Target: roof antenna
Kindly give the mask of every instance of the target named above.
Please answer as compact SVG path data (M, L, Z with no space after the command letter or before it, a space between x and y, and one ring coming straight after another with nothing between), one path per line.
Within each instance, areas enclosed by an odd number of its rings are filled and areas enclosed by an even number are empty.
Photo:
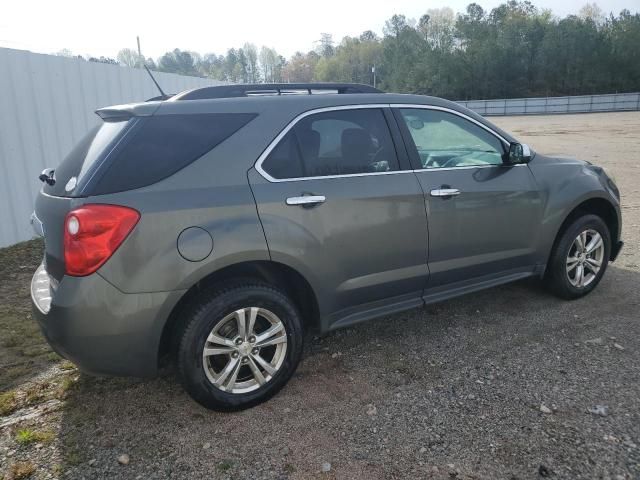
M142 64L142 65L149 75L157 88L162 95L158 99L165 100L171 97L166 95L156 80L147 66L144 58L141 53L140 40L139 36L136 37L137 43L138 55L138 59Z
M161 94L161 99L165 100L171 97L167 95L166 95L154 77L149 69L146 64L143 64L143 66L151 78L154 83Z

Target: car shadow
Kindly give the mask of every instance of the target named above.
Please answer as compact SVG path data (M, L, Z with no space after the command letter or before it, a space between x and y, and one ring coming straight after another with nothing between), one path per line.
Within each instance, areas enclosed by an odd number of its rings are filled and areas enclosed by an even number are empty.
M525 392L531 386L521 373L532 367L527 361L553 362L555 352L582 346L591 341L607 342L612 331L631 331L637 341L637 311L640 307L640 272L612 265L599 286L588 297L568 302L549 295L538 280L520 281L337 331L320 338L309 336L306 340L304 357L296 374L280 394L264 404L243 412L223 413L208 411L190 399L171 370L154 380L96 378L83 375L68 393L62 414L61 431L63 458L73 477L181 478L208 474L249 478L256 475L302 478L316 474L322 458L339 458L361 473L363 478L386 475L404 467L391 465L394 455L407 455L402 450L403 437L371 451L364 447L365 437L371 436L370 418L382 415L380 404L402 425L424 425L425 410L413 408L411 396L439 390L439 420L443 426L444 446L461 440L447 439L447 424L454 424L460 414L456 390L480 387L485 380L468 383L463 380L477 369L496 369L505 373L504 388L516 387ZM512 398L495 398L489 408L504 412L505 431L523 424L518 418L509 418ZM586 374L571 362L563 367L565 378ZM539 390L555 388L556 378L538 377ZM496 433L473 440L488 449ZM455 458L455 451L444 449L433 458ZM514 471L519 469L519 458L513 456L497 461L512 462ZM117 457L125 453L130 457L129 465L118 464ZM414 438L416 433L395 431L395 435ZM378 412L372 414L372 405L378 405ZM616 353L607 345L608 355Z

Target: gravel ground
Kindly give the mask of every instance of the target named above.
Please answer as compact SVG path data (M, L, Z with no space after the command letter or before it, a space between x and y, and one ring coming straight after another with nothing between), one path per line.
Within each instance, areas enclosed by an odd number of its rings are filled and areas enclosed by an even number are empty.
M12 380L18 410L0 419L0 471L8 478L21 474L17 467L32 464L34 478L337 478L530 479L539 477L617 479L640 478L640 248L640 112L565 116L506 117L493 120L542 153L569 154L599 163L615 177L623 195L625 248L598 288L585 299L567 303L550 296L533 280L496 288L308 340L304 359L290 384L270 402L242 413L224 414L207 411L188 399L171 372L156 380L100 379L83 376L61 362ZM54 432L54 438L21 445L17 440L20 428ZM1 303L14 296L5 286L25 281L22 277L2 278ZM45 383L42 402L28 402L28 393ZM37 258L26 253L20 264L32 264Z

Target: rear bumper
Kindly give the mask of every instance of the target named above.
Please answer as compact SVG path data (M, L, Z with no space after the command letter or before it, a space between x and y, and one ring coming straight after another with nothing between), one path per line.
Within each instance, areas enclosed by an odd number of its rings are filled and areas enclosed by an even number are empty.
M622 241L618 241L613 245L610 254L610 260L611 262L615 261L624 244L624 242Z
M38 322L45 337L54 350L77 365L81 370L92 374L147 377L157 374L159 348L162 331L171 310L181 296L183 291L128 294L121 292L98 274L80 278L65 276L51 293L50 309L42 308L42 300L37 297L36 289L42 290L43 276L39 269L32 282L32 299L34 316Z

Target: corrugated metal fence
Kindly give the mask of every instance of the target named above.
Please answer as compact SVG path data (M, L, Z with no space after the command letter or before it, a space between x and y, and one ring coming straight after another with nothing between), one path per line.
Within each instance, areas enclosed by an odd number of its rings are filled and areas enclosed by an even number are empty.
M42 184L36 178L45 167L55 167L72 147L99 119L93 112L99 107L146 100L159 94L145 70L9 49L0 48L0 248L33 237L28 218L33 209L33 201ZM206 79L163 73L153 73L166 93L175 93L192 88L220 83Z
M640 93L621 93L615 94L556 97L545 97L510 99L474 100L456 102L482 115L488 116L495 115L519 115L542 114L571 113L580 113L640 110Z

